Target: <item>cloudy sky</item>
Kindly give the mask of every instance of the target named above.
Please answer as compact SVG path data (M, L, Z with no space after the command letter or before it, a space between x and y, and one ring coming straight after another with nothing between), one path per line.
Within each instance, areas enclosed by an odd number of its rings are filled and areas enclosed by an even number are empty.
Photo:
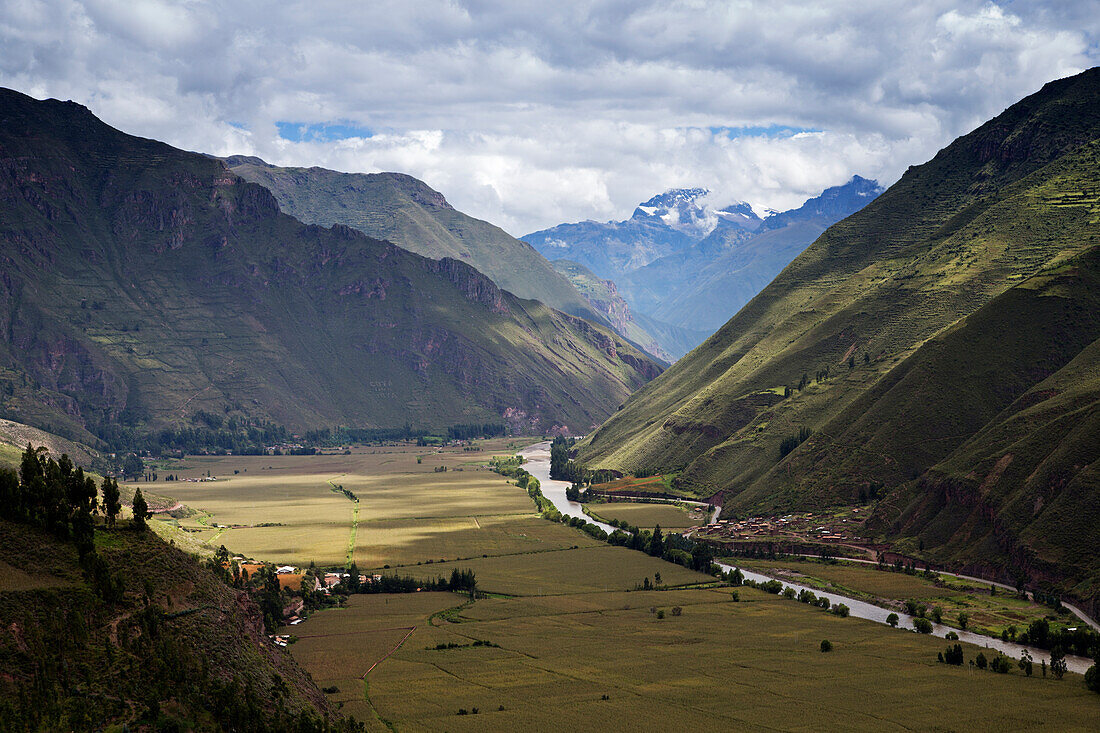
M744 199L758 208L788 208L856 173L890 184L905 170L1048 81L1094 66L1100 57L1100 0L828 2L753 1L503 0L208 1L204 0L0 0L0 84L39 97L73 98L117 128L214 154L250 153L282 165L319 165L357 173L390 170L411 173L443 192L455 207L498 224L517 235L569 220L627 218L636 203L671 187L708 187L716 204Z

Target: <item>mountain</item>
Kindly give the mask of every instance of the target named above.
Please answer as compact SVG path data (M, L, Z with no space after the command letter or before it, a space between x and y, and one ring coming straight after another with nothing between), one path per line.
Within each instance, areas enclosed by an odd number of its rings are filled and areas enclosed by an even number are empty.
M860 501L860 495L881 493L869 530L904 547L923 547L929 558L1048 580L1096 610L1100 575L1095 559L1098 501L1096 407L1097 269L1100 206L1100 67L1048 85L904 174L887 192L822 235L713 336L633 397L580 448L586 465L629 471L679 470L678 489L703 496L720 492L733 513L812 508ZM814 433L784 458L779 444L806 428Z
M719 210L709 207L707 189L674 189L640 204L628 222L566 224L523 237L551 260L562 258L584 265L602 277L614 279L618 289L634 313L701 336L681 346L656 338L663 351L677 357L696 346L766 285L776 274L830 225L859 210L882 191L877 182L855 176L844 185L832 187L792 211L772 213L762 221L747 203L737 203Z
M861 209L882 193L884 189L875 181L856 175L843 185L828 188L818 196L808 199L800 208L769 214L758 228L762 232L781 229L800 222L810 222L831 224L841 220Z
M453 259L431 260L338 224L330 229L304 224L282 212L268 189L239 178L221 161L120 133L77 104L34 100L11 90L0 92L0 387L3 416L88 442L113 430L145 431L189 423L195 417L266 419L296 429L342 424L361 427L426 426L505 420L534 431L559 426L582 432L611 413L630 392L661 371L654 362L607 329L504 291L472 267Z
M768 216L751 236L739 236L732 240L719 229L682 255L662 259L627 275L621 284L625 291L632 294L643 288L652 293L666 293L648 312L658 319L679 325L691 324L709 332L715 330L769 283L786 265L830 226L862 208L883 191L877 182L855 176L848 183L827 189L798 208Z
M689 349L679 350L675 347L682 343L696 343L706 336L648 319L636 318L629 306L619 293L613 281L599 278L582 265L564 259L553 261L553 267L567 278L582 293L592 307L604 315L616 331L647 352L667 362L673 362ZM666 351L661 342L670 342L674 345L673 354ZM657 338L652 333L660 334Z
M660 220L665 225L694 239L700 239L707 236L719 226L726 228L739 228L751 231L758 227L761 221L747 203L739 202L716 211L705 204L710 191L702 188L688 189L673 189L653 197L636 208L632 219L640 221Z
M414 177L398 173L350 174L316 167L304 168L279 168L254 157L233 156L225 160L234 173L271 191L284 212L307 224L330 227L337 223L349 226L373 238L386 240L413 252L434 259L451 258L470 265L492 279L499 287L523 298L539 300L552 308L606 325L600 313L592 309L583 297L529 245L512 237L498 227L455 210L442 195Z
M565 224L528 234L522 237L549 260L566 259L582 265L600 277L615 279L652 261L689 247L698 237L706 217L703 209L694 202L708 192L704 189L671 190L636 207L631 220L601 223L593 221Z

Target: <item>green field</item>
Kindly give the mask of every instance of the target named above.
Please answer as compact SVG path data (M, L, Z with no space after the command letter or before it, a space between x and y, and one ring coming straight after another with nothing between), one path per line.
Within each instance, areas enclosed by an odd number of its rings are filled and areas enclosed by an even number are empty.
M619 730L687 728L881 731L1007 729L1048 725L1059 730L1091 730L1100 714L1100 698L1086 691L1076 675L1062 680L973 672L936 663L943 641L854 619L843 619L751 589L741 589L741 603L732 603L728 589L592 593L469 601L452 594L354 597L347 610L323 612L289 631L301 637L290 651L321 685L340 687L331 697L374 730L475 730ZM461 607L449 621L430 615L446 606ZM834 643L834 652L823 655L818 648L822 638ZM392 654L362 680L363 671L392 650ZM437 650L436 645L454 643L460 648ZM671 616L673 605L683 608L682 616ZM477 640L499 646L471 646ZM650 608L666 611L661 620Z
M693 512L680 505L639 502L609 502L611 503L588 504L587 508L595 517L603 521L614 519L627 522L632 525L643 528L652 528L658 524L664 529L684 529L706 523L709 513L706 509L698 509Z

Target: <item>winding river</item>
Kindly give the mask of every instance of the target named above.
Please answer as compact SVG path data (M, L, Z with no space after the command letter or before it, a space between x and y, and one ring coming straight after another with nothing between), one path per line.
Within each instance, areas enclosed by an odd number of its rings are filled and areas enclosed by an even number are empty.
M566 498L565 491L570 486L569 482L553 480L549 477L550 443L546 441L525 448L519 452L525 459L524 469L539 480L542 493L562 514L582 518L608 532L613 532L616 528L604 523L595 521L583 513L581 503L570 501ZM842 603L849 607L851 616L886 624L889 613L898 613L899 627L912 629L914 618L907 614L882 608L853 598L800 585L779 577L775 577L740 569L745 578L760 582L777 579L798 592L804 589L814 593L818 598L827 597L832 605ZM1049 651L1013 643L940 624L933 624L932 634L941 638L952 632L957 634L960 641L1001 652L1014 659L1019 659L1024 650L1029 651L1036 666L1042 660L1049 662ZM1070 671L1083 674L1094 662L1085 657L1066 655L1067 667ZM726 571L734 570L735 566L724 563L717 563Z

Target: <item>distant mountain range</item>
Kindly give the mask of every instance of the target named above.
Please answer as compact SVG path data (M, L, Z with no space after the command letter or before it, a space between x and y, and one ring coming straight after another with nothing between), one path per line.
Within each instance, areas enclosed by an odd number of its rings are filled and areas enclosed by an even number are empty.
M1100 606L1100 341L1100 67L1073 77L1051 83L904 174L896 184L860 211L828 229L715 334L638 393L581 446L580 459L589 466L632 472L679 472L674 484L682 492L721 498L728 517L871 502L867 537L893 543L903 551L1013 581L1018 577L1081 601L1094 616ZM845 205L822 214L835 217Z
M285 215L268 189L245 181L217 160L118 132L75 103L35 100L11 90L0 90L0 410L2 416L93 444L105 434L190 426L197 417L265 419L296 429L342 425L357 427L442 426L458 423L508 422L518 429L586 431L609 415L633 390L660 372L660 366L607 328L512 294L458 258L428 259L340 224L326 229ZM411 179L387 177L381 190L400 193L443 218L459 216ZM575 290L547 265L543 284L567 296ZM429 216L418 224L448 242ZM582 311L589 306L575 293L572 302ZM383 208L380 219L401 217Z
M876 182L855 176L846 184L828 189L799 208L784 212L773 212L761 220L748 204L740 202L718 209L711 208L707 189L676 189L654 197L636 208L630 220L619 222L565 224L522 237L550 260L564 259L587 267L599 277L612 279L639 321L639 314L648 318L650 333L670 327L700 336L676 343L656 338L664 351L678 358L722 324L761 289L828 226L859 210L883 191Z

